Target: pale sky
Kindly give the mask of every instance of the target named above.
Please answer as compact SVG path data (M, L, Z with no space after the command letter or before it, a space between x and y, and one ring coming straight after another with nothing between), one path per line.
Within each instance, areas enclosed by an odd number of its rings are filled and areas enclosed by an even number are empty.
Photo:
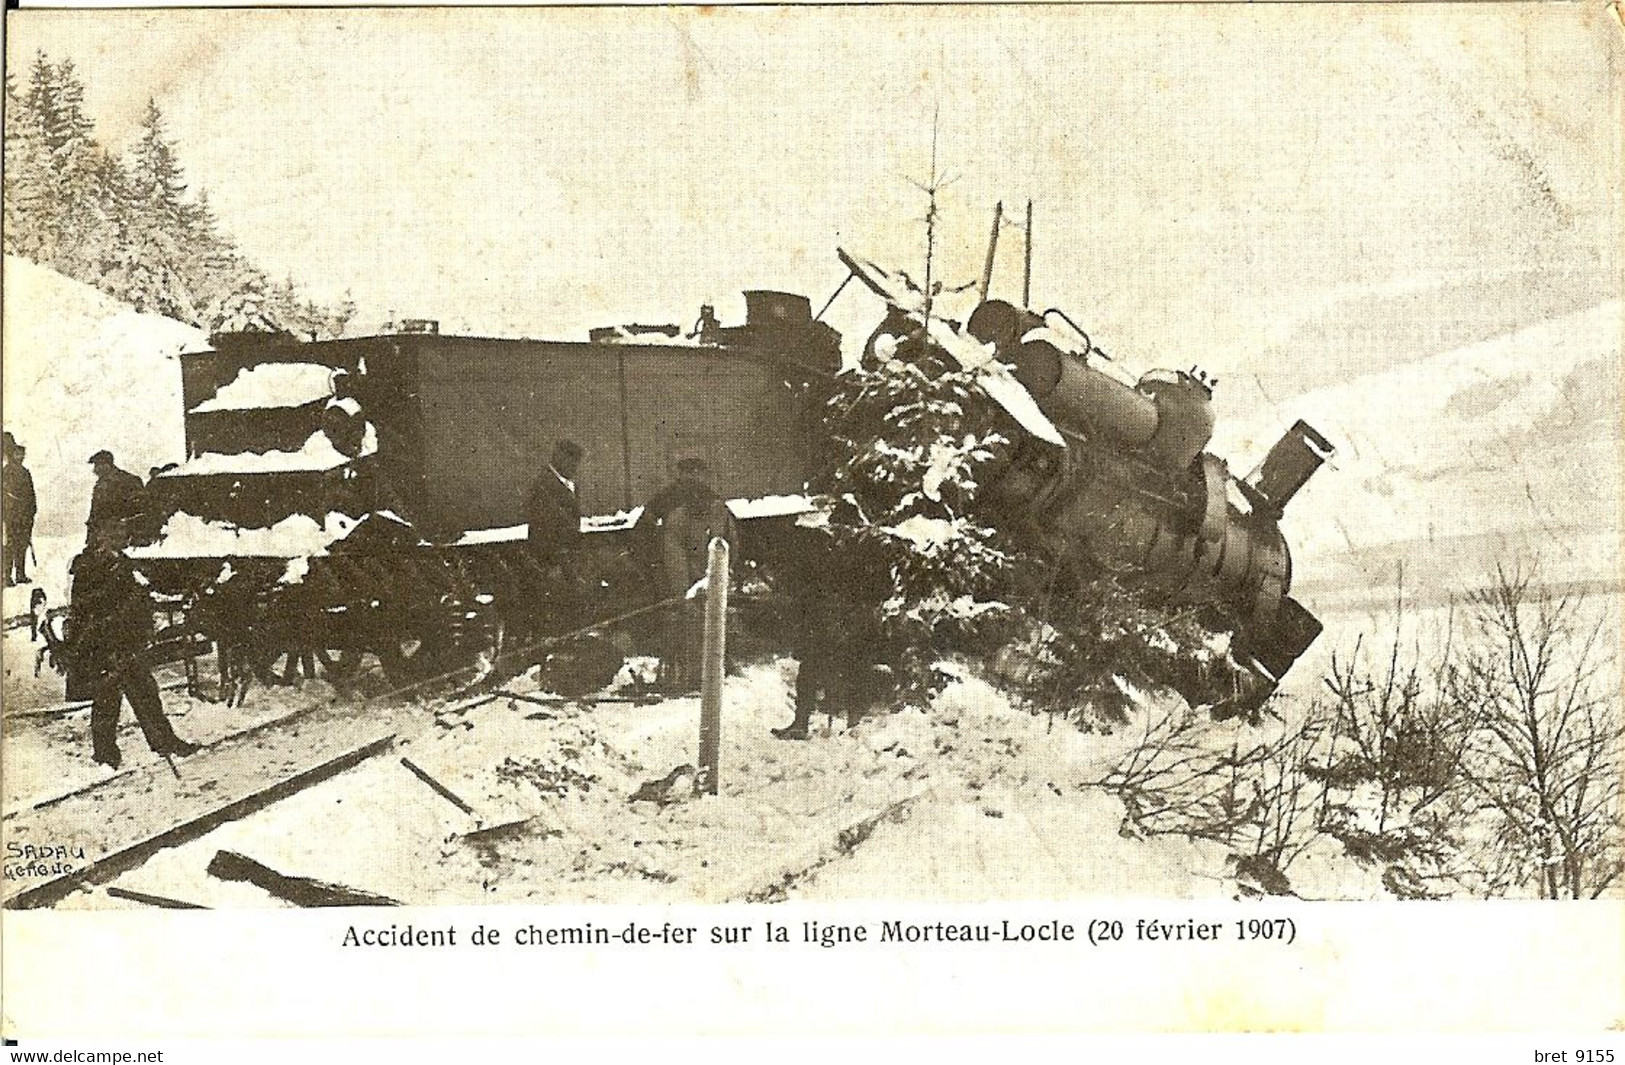
M628 321L692 321L701 301L715 301L725 322L742 315L741 288L799 290L820 305L842 276L836 245L921 275L924 199L908 182L928 175L933 111L939 112L939 166L955 179L942 198L941 275L956 283L978 276L996 199L1013 215L1036 200L1034 304L1062 307L1133 368L1192 365L1284 394L1439 351L1615 297L1619 287L1620 30L1600 4L1551 5L1026 8L399 10L8 13L10 63L23 75L35 49L76 60L103 143L126 144L149 94L163 107L193 185L208 188L221 221L254 260L330 299L351 291L367 328L395 315L439 318L447 332L582 337L589 326ZM1005 230L994 294L1019 297L1021 234ZM877 308L853 287L831 318L849 330L869 325Z

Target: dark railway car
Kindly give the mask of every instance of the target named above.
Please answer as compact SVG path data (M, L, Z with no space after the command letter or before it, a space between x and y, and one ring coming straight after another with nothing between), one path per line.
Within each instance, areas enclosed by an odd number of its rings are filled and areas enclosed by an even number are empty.
M574 439L588 454L578 479L586 542L586 614L602 618L649 600L652 588L629 541L637 506L671 481L679 458L706 460L718 492L734 502L750 550L765 542L757 526L793 509L805 487L818 409L805 398L812 379L840 366L839 334L813 319L806 298L775 292L749 292L745 324L727 329L711 321L694 337L610 330L598 341L560 342L448 336L433 329L313 344L278 335L220 335L212 349L182 359L188 458L155 478L153 492L166 524L159 543L132 551L161 589L195 604L194 614L220 637L252 642L251 657L317 653L335 666L354 652L375 652L398 680L410 680L507 635L537 636L561 627L526 545L524 501L558 439Z
M703 341L652 343L635 335L616 342L564 342L458 337L426 332L313 343L251 335L217 338L216 349L183 357L188 462L164 475L166 491L189 513L259 527L296 512L319 518L323 503L319 484L342 479L341 467L354 475L369 509L391 509L435 542L523 523L523 500L558 438L574 439L588 452L580 487L583 513L604 515L632 509L670 480L677 458L706 459L720 493L734 499L802 492L815 413L802 398L809 376L839 368L839 336L811 318L806 299L780 293L752 292L745 326L716 329ZM292 459L335 416L334 370L370 429L353 448L314 446ZM258 509L231 511L231 481L247 483L254 477L283 482L293 506L263 504L268 491L236 490Z

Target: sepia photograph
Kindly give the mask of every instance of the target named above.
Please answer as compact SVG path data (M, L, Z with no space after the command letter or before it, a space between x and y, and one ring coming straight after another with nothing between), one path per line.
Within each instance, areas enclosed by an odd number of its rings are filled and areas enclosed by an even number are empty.
M4 627L0 793L4 911L153 913L348 908L341 946L390 946L423 934L385 907L647 907L734 906L828 948L861 926L803 921L802 906L888 905L902 920L867 924L881 941L998 940L1010 922L912 920L910 907L1124 900L1213 906L1242 941L1299 903L1614 905L1625 897L1622 762L1621 21L1617 5L1511 3L1398 5L1067 5L7 10L4 119ZM589 948L617 932L580 909L544 933Z

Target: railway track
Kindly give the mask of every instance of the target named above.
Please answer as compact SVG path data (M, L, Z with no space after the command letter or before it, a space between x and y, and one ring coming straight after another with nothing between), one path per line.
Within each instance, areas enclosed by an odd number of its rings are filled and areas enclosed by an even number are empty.
M183 760L142 764L17 813L6 820L7 867L0 894L6 909L50 906L78 889L107 881L166 848L194 839L223 823L240 818L387 751L398 736L430 725L433 716L422 703L368 703L361 706L326 706L296 712L221 739ZM29 853L66 854L66 859L30 864Z
M432 726L436 716L504 697L547 704L618 698L602 694L568 700L515 693L507 685L539 651L672 605L671 599L620 614L505 654L485 668L470 667L431 677L357 703L310 706L215 740L188 758L128 766L113 775L4 815L7 844L72 855L67 863L47 862L45 872L14 873L31 870L28 858L12 863L10 849L0 890L0 906L11 909L50 906L74 892L111 880L162 850L188 842L222 824L243 817L349 769ZM44 711L53 717L74 711L78 706L67 704Z

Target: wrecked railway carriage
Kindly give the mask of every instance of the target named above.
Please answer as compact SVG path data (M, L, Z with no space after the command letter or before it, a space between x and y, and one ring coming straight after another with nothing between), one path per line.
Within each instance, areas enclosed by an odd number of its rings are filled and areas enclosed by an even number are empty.
M574 438L591 456L581 487L591 618L622 614L652 598L629 541L640 503L667 481L678 457L703 457L740 523L746 558L769 560L783 528L802 510L821 423L816 383L841 368L841 336L814 318L804 296L749 291L745 324L722 328L707 313L689 337L672 327L597 329L587 343L442 336L430 321L376 337L305 343L283 335L228 334L182 361L188 459L155 478L152 491L166 526L155 543L131 550L156 588L179 598L204 635L243 646L262 663L282 653L316 656L338 677L371 652L399 684L466 662L473 652L558 632L564 625L526 551L523 500L557 438ZM1291 558L1278 526L1281 510L1331 451L1324 438L1300 421L1245 481L1206 449L1214 425L1210 383L1195 373L1125 374L1058 310L1040 314L999 301L984 301L964 326L931 315L907 279L843 252L842 261L889 309L866 349L922 353L972 369L1016 445L987 488L996 519L1018 522L1057 559L1130 571L1177 601L1222 603L1237 621L1234 648L1270 688L1320 633L1319 623L1290 596Z

